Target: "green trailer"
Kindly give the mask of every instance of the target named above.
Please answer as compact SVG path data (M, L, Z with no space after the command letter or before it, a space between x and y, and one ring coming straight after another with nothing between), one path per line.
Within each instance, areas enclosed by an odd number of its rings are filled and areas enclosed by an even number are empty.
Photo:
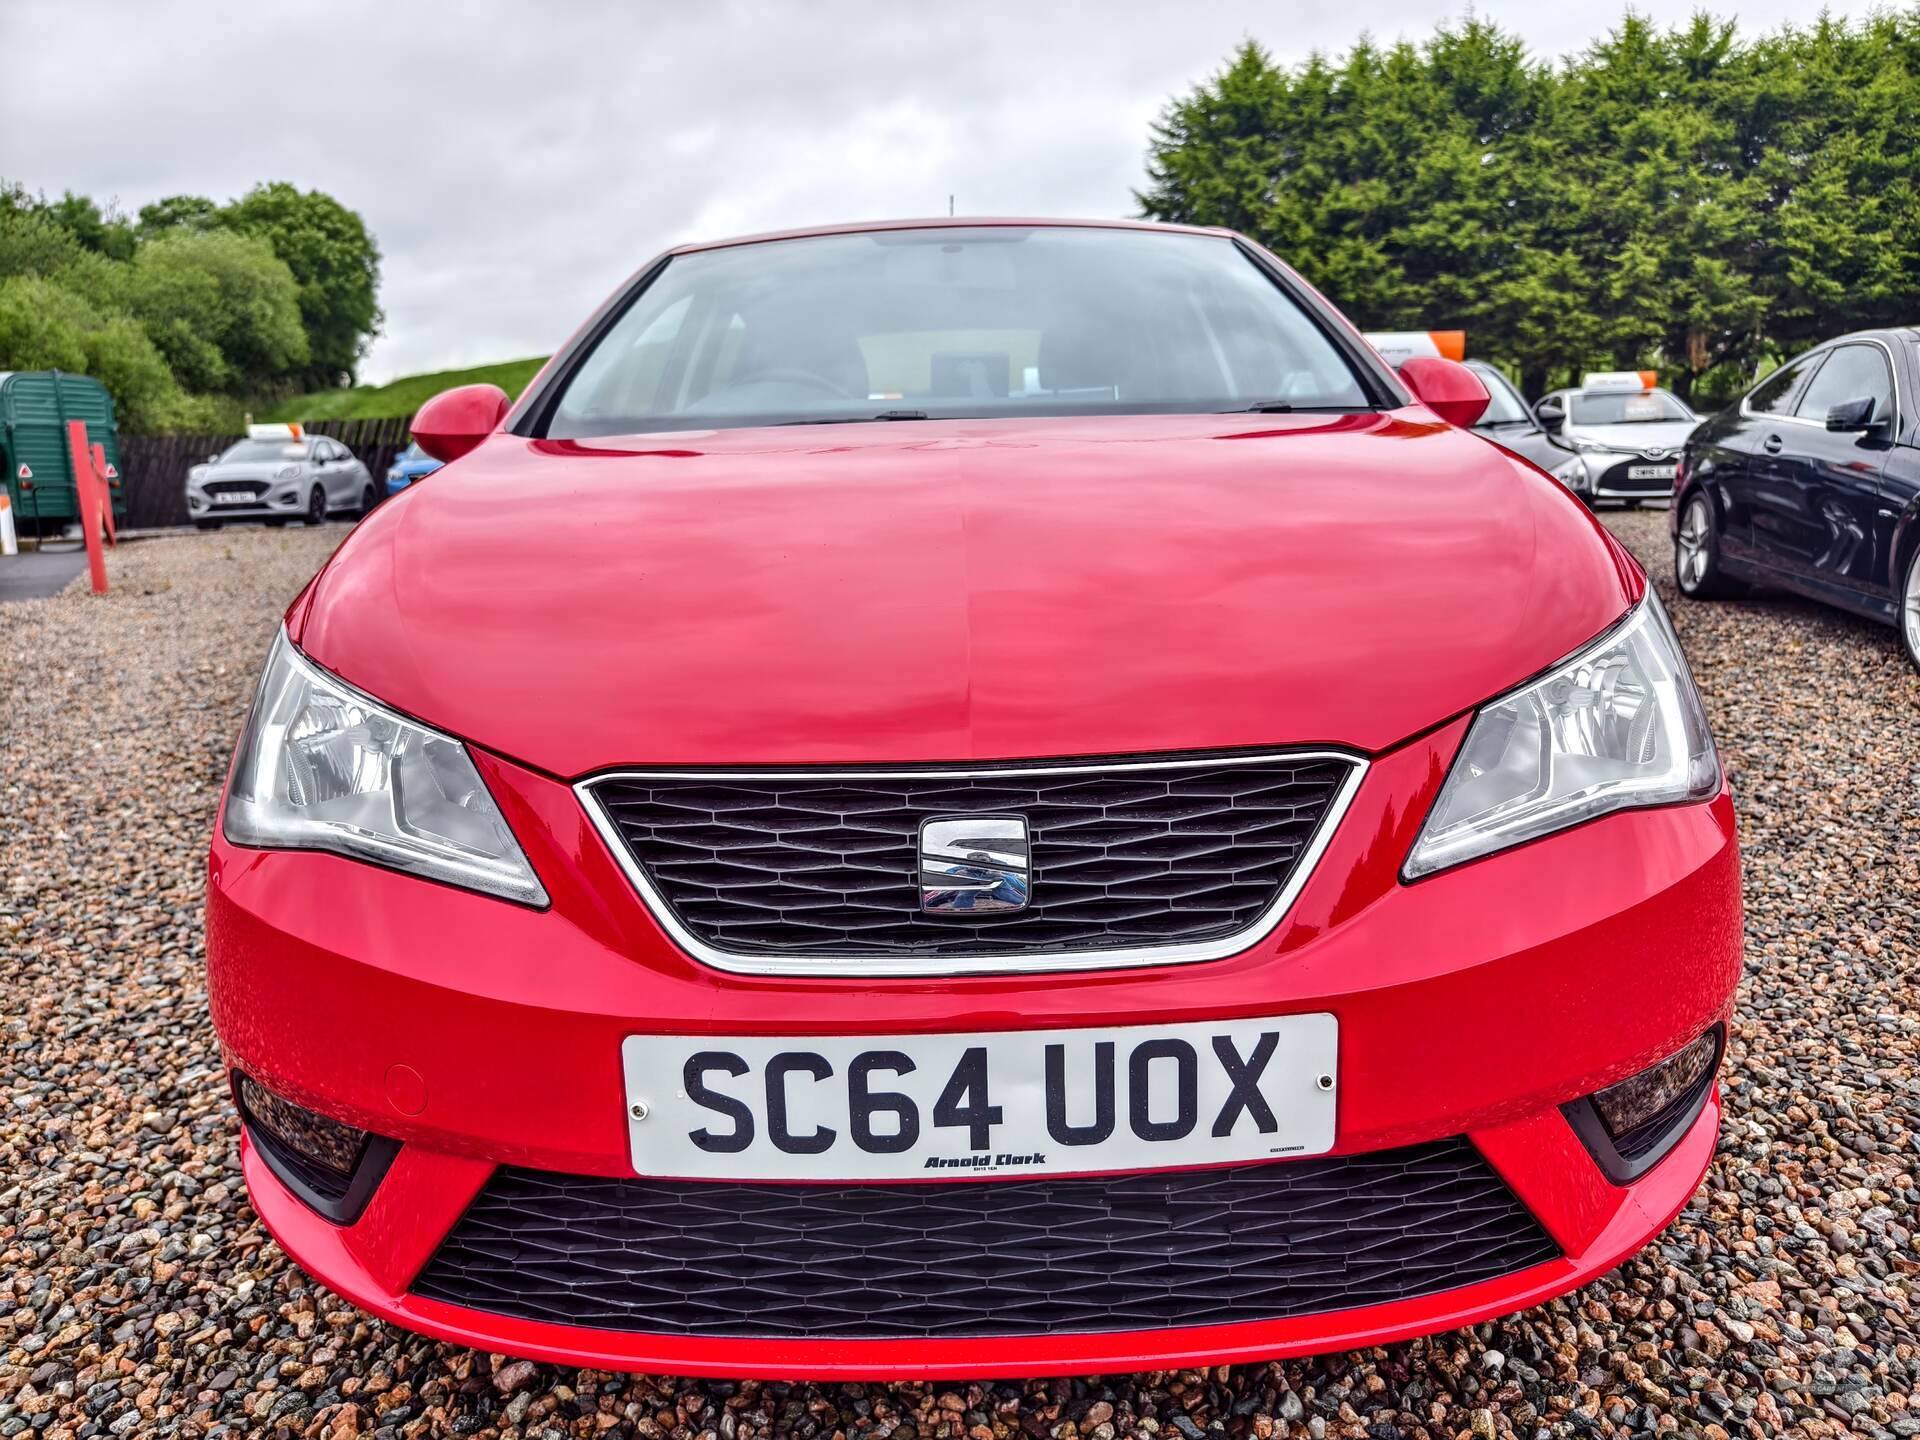
M0 471L18 524L23 533L53 533L79 516L68 445L67 422L77 419L86 422L89 443L104 447L116 523L124 517L127 502L112 398L102 384L91 377L55 371L0 372Z

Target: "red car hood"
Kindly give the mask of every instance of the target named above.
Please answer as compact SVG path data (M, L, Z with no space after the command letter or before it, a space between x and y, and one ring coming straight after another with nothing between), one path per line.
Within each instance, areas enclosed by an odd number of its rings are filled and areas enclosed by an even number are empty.
M1557 484L1476 438L1409 410L1383 416L1194 416L870 424L689 433L586 442L530 441L502 433L359 525L289 616L295 640L318 663L400 709L478 744L563 777L609 766L931 761L1143 753L1322 742L1376 751L1476 705L1575 649L1623 613L1644 583L1630 560Z

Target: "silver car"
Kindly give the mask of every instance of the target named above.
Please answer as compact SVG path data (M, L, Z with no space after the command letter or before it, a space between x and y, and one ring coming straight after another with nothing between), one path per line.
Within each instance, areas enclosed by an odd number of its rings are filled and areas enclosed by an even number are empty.
M315 525L337 512L366 513L380 499L366 466L339 442L324 436L307 435L294 426L254 425L246 437L207 463L191 467L186 484L187 510L197 528L212 529L227 521L258 520L277 526L297 517Z
M1534 415L1554 438L1578 453L1583 465L1555 473L1586 501L1617 500L1633 505L1647 499L1671 499L1682 446L1701 422L1699 416L1670 392L1651 385L1651 372L1600 372L1586 375L1581 388L1551 392L1534 405Z

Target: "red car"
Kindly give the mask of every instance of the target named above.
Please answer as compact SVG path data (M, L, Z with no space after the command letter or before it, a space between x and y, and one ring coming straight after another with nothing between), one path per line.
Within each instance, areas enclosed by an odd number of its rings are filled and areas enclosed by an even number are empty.
M288 1253L332 1289L399 1325L485 1349L603 1368L792 1377L998 1376L1174 1367L1371 1345L1509 1313L1593 1280L1647 1243L1693 1194L1716 1142L1718 1067L1742 952L1735 816L1698 699L1666 617L1640 569L1559 484L1466 430L1486 401L1480 382L1443 359L1390 371L1326 302L1263 250L1228 232L1110 223L960 221L876 225L684 247L655 260L607 303L514 406L489 386L439 396L413 428L449 471L368 516L289 609L237 750L209 863L211 1005L231 1071L253 1204Z

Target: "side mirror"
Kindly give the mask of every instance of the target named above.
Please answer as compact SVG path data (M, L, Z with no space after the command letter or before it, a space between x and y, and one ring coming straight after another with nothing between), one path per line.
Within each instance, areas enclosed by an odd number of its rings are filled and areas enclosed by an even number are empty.
M1837 404L1829 408L1825 418L1825 428L1832 432L1860 432L1875 428L1874 412L1877 404L1872 397L1861 397Z
M1464 365L1455 361L1432 357L1415 357L1403 362L1399 373L1417 399L1447 424L1464 428L1472 426L1486 410L1491 398L1482 381Z
M490 384L474 384L445 391L429 400L413 417L412 437L429 456L448 463L474 449L496 429L510 408L510 400L500 387Z
M1565 421L1566 413L1563 407L1551 400L1543 400L1535 408L1533 413L1543 428L1551 432L1559 429Z

